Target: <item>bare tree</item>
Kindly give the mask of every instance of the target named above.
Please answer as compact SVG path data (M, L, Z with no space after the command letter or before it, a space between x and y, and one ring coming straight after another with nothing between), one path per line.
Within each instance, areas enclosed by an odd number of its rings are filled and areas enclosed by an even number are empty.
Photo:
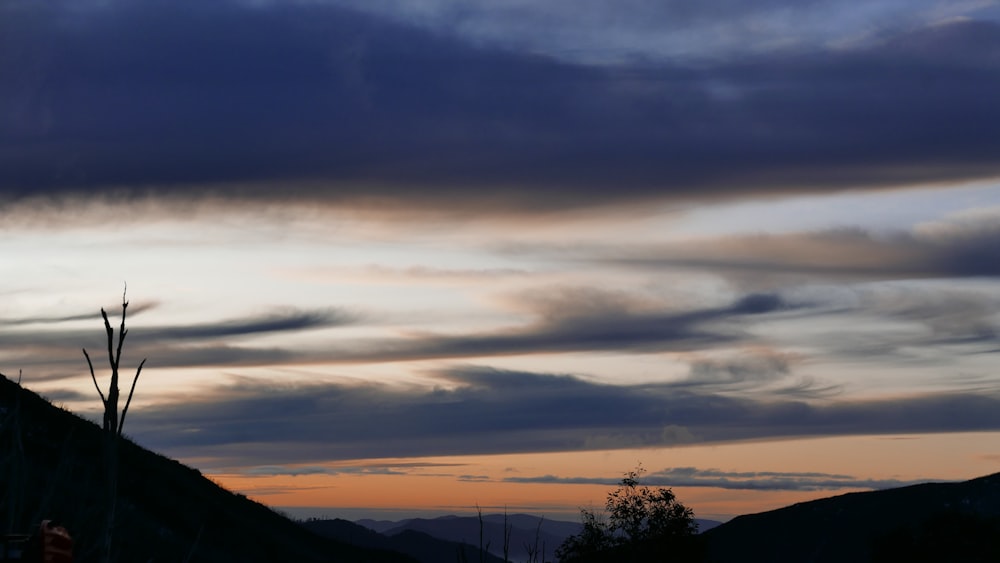
M126 299L127 285L122 298L121 324L118 333L117 348L115 344L114 332L105 309L101 309L106 331L109 362L111 371L111 377L107 395L103 392L97 380L91 358L84 347L83 352L88 364L93 381L104 407L102 432L104 436L104 472L106 480L105 502L106 520L100 560L104 563L110 563L112 539L114 529L118 479L118 443L122 433L125 419L138 379L146 360L142 360L136 371L124 406L119 413L119 370L124 340L128 332L125 326L128 303Z

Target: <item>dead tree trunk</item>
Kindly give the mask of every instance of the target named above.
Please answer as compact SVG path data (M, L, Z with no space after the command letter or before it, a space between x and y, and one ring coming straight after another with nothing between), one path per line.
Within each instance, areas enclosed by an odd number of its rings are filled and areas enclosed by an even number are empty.
M124 422L138 379L146 360L140 363L134 377L124 406L119 414L118 406L120 395L118 383L119 377L119 369L124 339L128 332L125 325L128 302L123 291L121 320L116 349L113 330L106 312L102 307L101 312L105 325L111 377L107 395L103 393L97 381L91 358L84 347L83 352L87 361L93 381L104 407L103 419L104 453L103 457L105 482L105 520L103 537L101 543L100 562L105 563L112 563L112 539L114 530L117 499L118 471L118 448Z

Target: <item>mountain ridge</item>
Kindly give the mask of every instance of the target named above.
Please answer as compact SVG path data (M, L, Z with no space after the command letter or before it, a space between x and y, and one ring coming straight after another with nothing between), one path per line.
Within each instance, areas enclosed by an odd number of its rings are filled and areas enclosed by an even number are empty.
M726 562L797 561L808 555L807 560L818 563L845 561L891 561L907 548L919 553L914 560L948 560L957 561L1000 560L1000 472L960 482L932 482L882 490L848 493L796 504L770 511L740 516L705 533L711 561ZM967 549L963 557L955 558L961 549Z

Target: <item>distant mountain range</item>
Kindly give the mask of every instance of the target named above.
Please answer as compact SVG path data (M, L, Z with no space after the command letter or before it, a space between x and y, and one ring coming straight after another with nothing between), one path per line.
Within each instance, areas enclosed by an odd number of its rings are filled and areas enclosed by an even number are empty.
M482 531L483 545L489 553L502 557L503 553L505 524L509 529L508 554L512 561L527 561L530 551L544 552L548 557L552 557L556 548L572 535L578 534L582 529L582 523L549 519L525 514L483 514ZM464 542L479 546L480 524L478 516L458 516L450 515L430 519L418 518L395 521L363 519L355 523L390 537L409 531L420 532L436 538L457 542ZM704 531L720 525L718 521L699 519L699 530Z
M522 514L482 516L455 516L397 521L317 520L297 523L241 495L224 490L195 470L124 440L120 449L120 478L114 553L116 561L214 563L237 561L244 563L447 563L460 561L497 563L503 561L505 520L509 531L508 557L511 562L524 563L535 546L550 562L563 539L580 531L580 523L550 520ZM894 489L841 495L738 518L724 524L700 520L701 540L709 561L720 563L791 562L1000 561L1000 473L960 483L931 483ZM101 435L97 426L53 405L0 375L0 534L31 531L43 517L54 519L66 526L75 539L75 562L86 563L96 560L101 516Z
M466 542L452 541L414 530L402 530L389 533L380 533L353 522L341 519L314 520L302 522L303 526L319 535L341 542L361 547L394 551L411 557L421 563L446 563L462 561L489 563L503 563L503 558L487 553L481 553L477 538L476 545Z

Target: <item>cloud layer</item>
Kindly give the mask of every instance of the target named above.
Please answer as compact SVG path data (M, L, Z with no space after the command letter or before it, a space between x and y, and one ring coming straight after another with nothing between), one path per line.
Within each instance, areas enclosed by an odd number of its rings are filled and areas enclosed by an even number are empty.
M701 469L693 467L679 467L657 471L644 476L641 481L644 485L654 487L707 487L734 490L777 491L808 491L854 489L882 489L900 487L918 483L889 479L860 479L854 476L812 472L799 473L791 472L730 472L713 469ZM547 475L532 477L510 477L503 479L508 482L521 483L569 484L587 484L616 485L617 481L605 478L583 477L561 477Z
M872 400L844 399L819 403L789 399L751 399L748 395L720 393L718 385L662 384L624 385L598 384L570 376L467 367L440 373L440 388L401 388L373 383L358 386L345 384L281 385L245 379L195 396L146 408L132 423L132 431L142 443L175 456L212 459L220 467L306 463L367 458L562 451L671 446L689 443L716 443L751 439L864 434L939 432L1000 429L1000 397L981 393L922 395ZM842 486L876 486L842 480ZM803 487L805 482L785 482L788 487ZM826 487L833 481L813 485Z
M6 201L69 196L199 198L209 194L233 200L350 202L434 209L474 206L482 210L557 209L651 200L727 197L757 193L811 192L984 178L1000 175L1000 110L990 101L1000 97L1000 23L968 19L916 28L851 49L770 52L694 65L676 61L589 65L475 45L466 40L327 4L114 2L100 7L69 9L61 5L9 3L0 9L0 36L5 38L0 70L0 193Z

